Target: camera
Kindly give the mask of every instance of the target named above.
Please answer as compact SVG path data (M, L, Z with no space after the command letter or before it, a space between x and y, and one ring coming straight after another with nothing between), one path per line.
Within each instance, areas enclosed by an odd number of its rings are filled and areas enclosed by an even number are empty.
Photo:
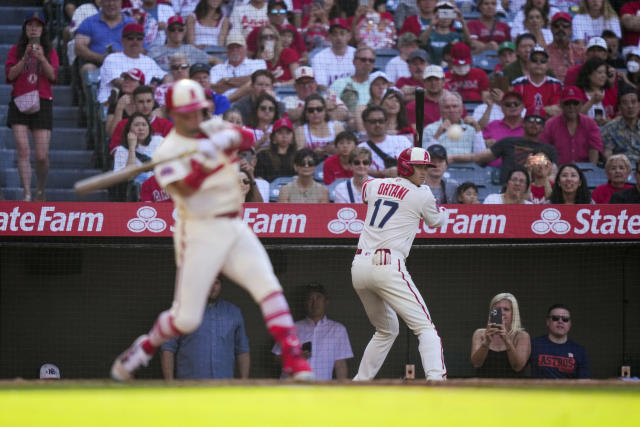
M440 8L438 11L438 17L441 19L456 19L457 15L456 16L456 11L452 8Z

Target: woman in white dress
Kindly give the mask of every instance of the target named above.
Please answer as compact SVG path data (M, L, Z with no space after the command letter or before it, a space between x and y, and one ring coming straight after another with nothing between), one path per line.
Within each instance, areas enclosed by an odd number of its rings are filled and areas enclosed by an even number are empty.
M528 171L524 168L520 166L517 166L509 172L505 186L500 194L495 193L487 196L484 201L484 204L532 204L528 199L529 192L530 180Z
M229 31L229 20L227 16L224 16L221 6L222 0L200 0L193 14L188 15L186 24L187 30L185 38L187 43L202 49L208 46L224 46L227 35Z

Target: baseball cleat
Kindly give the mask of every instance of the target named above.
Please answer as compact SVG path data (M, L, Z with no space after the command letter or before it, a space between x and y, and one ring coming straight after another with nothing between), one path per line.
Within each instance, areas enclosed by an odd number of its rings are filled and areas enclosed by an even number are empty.
M306 360L301 359L296 362L296 366L293 368L293 372L292 377L294 381L307 382L311 382L315 381L315 376L311 369Z
M146 334L137 338L132 345L119 356L114 362L111 369L111 378L117 381L129 381L134 379L133 374L136 370L142 366L147 366L153 355L149 355L142 349L142 342L148 338Z

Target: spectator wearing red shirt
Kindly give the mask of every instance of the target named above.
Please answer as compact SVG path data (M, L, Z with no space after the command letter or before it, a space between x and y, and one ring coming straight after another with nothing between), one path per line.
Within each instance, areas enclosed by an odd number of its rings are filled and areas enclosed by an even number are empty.
M278 85L293 85L295 72L299 65L300 60L296 51L291 48L283 48L279 32L273 25L265 25L258 31L258 45L255 58L264 60L267 65L267 69L272 72Z
M548 116L558 115L561 111L560 107L557 105L562 95L562 83L558 80L547 75L549 55L543 47L536 45L530 52L529 60L527 64L529 75L525 75L516 79L512 83L514 92L521 94L526 110L533 110L537 107L542 107Z
M615 154L607 159L605 166L608 182L595 188L592 193L592 198L595 203L600 204L606 204L610 202L611 196L619 191L631 188L635 188L633 184L627 183L628 178L632 170L631 164L628 158L623 154Z
M558 153L558 164L564 164L574 162L590 162L596 165L603 146L599 127L593 119L579 112L585 100L582 91L574 86L566 86L563 91L561 102L562 113L548 120L540 139L554 146Z
M608 56L608 48L605 40L600 37L593 37L588 41L585 57L585 61L594 58L599 58L606 61ZM566 73L564 80L564 86L575 86L577 81L578 75L583 65L577 65L570 68Z
M170 202L172 201L168 193L164 189L160 187L154 175L152 175L142 183L139 196L141 202L149 203L162 202Z
M445 76L442 67L435 65L430 65L425 70L423 76L425 94L424 109L424 126L440 120L441 116L439 102L444 92ZM406 110L409 123L415 125L416 121L416 109L415 100L406 104ZM423 130L417 129L420 133Z
M467 23L471 39L471 46L476 53L482 52L486 50L498 50L499 45L504 42L511 40L510 29L506 23L498 21L496 16L497 10L497 0L478 0L477 4L477 8L481 15L479 19L475 20L471 20Z
M424 78L423 77L425 69L429 64L429 57L426 51L422 49L417 49L409 54L407 61L410 73L410 77L402 77L397 80L395 86L402 91L406 101L414 100L415 92L415 87L422 87Z
M640 1L629 1L620 10L620 20L623 31L623 54L637 46L638 46L640 39L640 16L638 13L640 10Z
M399 32L400 35L406 32L411 32L419 38L422 33L429 28L431 21L435 15L435 7L437 3L437 0L417 0L416 3L419 13L415 15L409 16L405 19Z
M617 112L618 98L617 88L610 83L608 76L608 72L615 73L615 70L609 66L606 62L598 58L592 58L583 65L579 73L576 86L580 88L584 93L587 102L582 106L581 113L585 114L592 118L601 126L603 126L615 117Z
M349 178L354 176L349 161L349 156L352 150L356 148L358 142L357 139L353 133L348 131L343 131L336 136L334 143L335 144L337 153L329 157L324 161L323 168L323 179L325 184L328 185L340 178Z
M483 98L488 95L489 85L489 80L485 72L479 68L471 67L472 60L470 48L464 42L458 42L453 45L451 51L451 56L452 60L451 69L445 73L445 89L459 93L462 97L464 101L482 101Z

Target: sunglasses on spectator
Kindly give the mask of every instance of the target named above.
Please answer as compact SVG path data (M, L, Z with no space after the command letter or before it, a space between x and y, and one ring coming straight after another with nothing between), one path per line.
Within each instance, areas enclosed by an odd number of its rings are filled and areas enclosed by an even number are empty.
M357 57L356 59L362 62L368 63L367 62L372 64L375 63L375 58L369 58Z
M191 66L188 64L180 64L178 65L171 65L171 70L181 70L179 69L185 70L189 68Z
M273 15L278 15L278 14L282 15L286 15L287 14L287 10L285 9L273 9L275 10L271 10L269 13Z
M373 125L377 124L381 125L386 123L386 119L382 118L378 118L380 119L367 119L366 122Z
M358 166L362 165L367 166L371 164L371 161L367 160L361 160L363 161L358 160L354 160L352 163L353 165Z
M251 183L251 181L250 180L245 178L246 179L241 179L240 182L241 183L245 185L250 185Z
M182 26L173 26L168 29L169 32L184 32L185 30L186 29Z
M316 107L307 107L306 111L309 113L316 113L314 112L320 113L324 111L324 107L323 106L320 106Z
M311 167L316 165L316 163L312 160L308 159L304 159L304 160L298 163L298 166L303 167Z
M542 58L538 59L531 59L530 62L537 64L545 64L549 61L548 60L547 58Z
M260 111L267 112L275 112L275 108L274 106L270 106L263 105L259 106Z
M567 29L571 28L571 24L567 23L559 23L555 22L557 23L552 24L552 26L558 28Z
M576 100L569 100L563 103L565 105L571 106L575 106L579 105L579 102Z
M125 38L125 39L130 41L132 40L136 40L141 41L144 39L144 35L140 34L136 35L127 35Z
M531 116L524 119L527 122L538 124L543 124L545 120L540 117Z
M565 323L567 323L572 319L569 317L552 315L550 317L552 321L557 322L561 320Z
M504 102L503 105L507 107L516 107L521 105L521 103L517 101L512 101L514 102Z
M261 37L261 39L271 40L275 39L275 35L273 34L263 34Z

